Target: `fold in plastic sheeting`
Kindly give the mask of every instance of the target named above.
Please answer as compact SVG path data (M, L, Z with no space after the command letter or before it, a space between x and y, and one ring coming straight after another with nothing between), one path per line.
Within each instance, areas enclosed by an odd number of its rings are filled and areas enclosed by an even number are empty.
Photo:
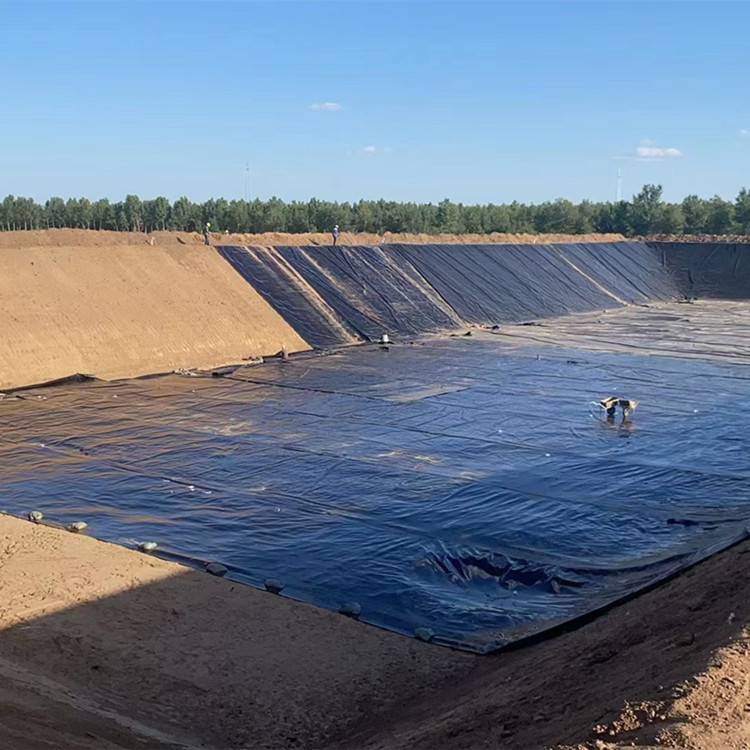
M282 580L286 595L336 610L346 600L360 603L364 621L410 635L418 626L433 629L437 642L476 651L489 651L606 606L742 538L750 512L748 372L735 364L553 347L502 343L501 337L483 333L475 337L432 338L386 350L368 346L237 370L229 378L166 378L35 391L1 403L0 488L4 509L21 514L35 508L56 521L86 520L95 536L126 544L156 540L162 550L225 563L231 578L258 586L268 577ZM609 423L590 413L590 401L613 393L641 401L632 424Z

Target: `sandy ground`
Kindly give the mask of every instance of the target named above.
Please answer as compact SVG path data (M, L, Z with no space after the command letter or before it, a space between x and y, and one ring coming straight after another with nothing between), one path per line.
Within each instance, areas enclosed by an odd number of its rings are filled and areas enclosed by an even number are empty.
M342 616L92 539L0 515L0 747L15 750L48 747L229 747L268 748L325 747L329 740L401 700L415 700L421 691L471 670L475 657L448 651L357 623Z
M672 747L696 750L741 750L750 740L750 635L745 628L750 614L749 543L743 543L576 630L542 642L489 657L473 657L384 632L339 616L82 536L3 516L0 524L0 747L16 750L51 748L322 748L386 750L502 748L506 749Z
M215 251L196 245L146 246L117 246L5 247L0 252L0 391L80 374L110 379L171 371L182 368L210 368L239 363L245 359L278 353L285 345L290 352L308 349L307 343Z
M139 244L171 245L176 244L204 244L204 237L199 233L177 232L155 232L151 234L97 230L53 229L24 231L0 232L0 248L47 246L105 246ZM537 244L561 242L611 242L623 240L623 236L618 234L595 234L581 235L547 234L540 235L497 233L487 234L439 234L435 235L386 233L381 235L377 234L341 232L338 244L347 245L393 243L424 244L434 243L465 244L490 243ZM232 234L212 233L211 244L274 246L272 245L304 245L309 244L330 245L332 236L328 233L290 234L286 233Z

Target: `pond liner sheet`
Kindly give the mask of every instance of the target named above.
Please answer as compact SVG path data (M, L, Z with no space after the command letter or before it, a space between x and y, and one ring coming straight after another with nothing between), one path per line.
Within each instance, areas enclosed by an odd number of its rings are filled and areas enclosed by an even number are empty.
M346 600L361 604L361 620L411 636L417 627L432 629L437 643L478 652L492 651L609 606L744 538L750 514L748 369L733 363L587 351L564 346L517 346L486 333L472 337L431 337L384 351L376 346L347 348L328 356L307 355L239 370L225 378L168 377L27 391L0 403L4 428L0 441L0 495L3 509L21 515L35 509L61 524L84 519L95 536L127 545L150 540L180 559L219 560L235 580L261 587L267 577L283 581L285 595L335 610ZM611 393L639 399L641 403L631 424L602 422L589 403Z
M323 246L260 248L223 246L216 249L315 349L345 343L347 339L377 341L383 333L405 337L475 325L489 326L501 323L549 317L672 298L679 294L664 266L660 252L641 242L541 245L439 245Z
M339 246L335 247L279 247L275 250L307 281L336 313L361 339L374 341L384 333L397 333L405 337L461 326L463 322L438 297L411 265L389 252L389 248L361 246L354 247Z
M618 242L597 244L424 246L408 245L393 246L393 251L416 267L426 280L466 323L482 325L552 317L674 297L673 286L660 261L660 255L643 243Z
M650 245L661 253L662 262L680 292L687 297L746 300L750 298L750 244L732 243L705 243L655 242Z
M350 342L353 333L340 321L337 326L316 304L310 289L300 285L289 267L284 265L273 248L221 246L216 250L294 329L304 339L312 346L317 349L339 346Z

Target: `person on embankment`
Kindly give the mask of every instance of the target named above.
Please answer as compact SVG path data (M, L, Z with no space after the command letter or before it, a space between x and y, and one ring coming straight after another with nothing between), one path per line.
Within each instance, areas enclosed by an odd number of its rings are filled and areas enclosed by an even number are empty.
M333 246L336 246L339 235L339 227L337 223L332 230L332 234Z
M204 243L206 245L210 245L210 229L211 225L210 222L206 222L203 229Z

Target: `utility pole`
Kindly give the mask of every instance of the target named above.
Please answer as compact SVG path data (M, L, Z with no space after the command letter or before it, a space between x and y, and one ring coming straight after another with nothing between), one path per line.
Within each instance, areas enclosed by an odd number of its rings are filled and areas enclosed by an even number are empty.
M620 202L622 199L622 168L618 167L617 173L616 188L616 202Z

